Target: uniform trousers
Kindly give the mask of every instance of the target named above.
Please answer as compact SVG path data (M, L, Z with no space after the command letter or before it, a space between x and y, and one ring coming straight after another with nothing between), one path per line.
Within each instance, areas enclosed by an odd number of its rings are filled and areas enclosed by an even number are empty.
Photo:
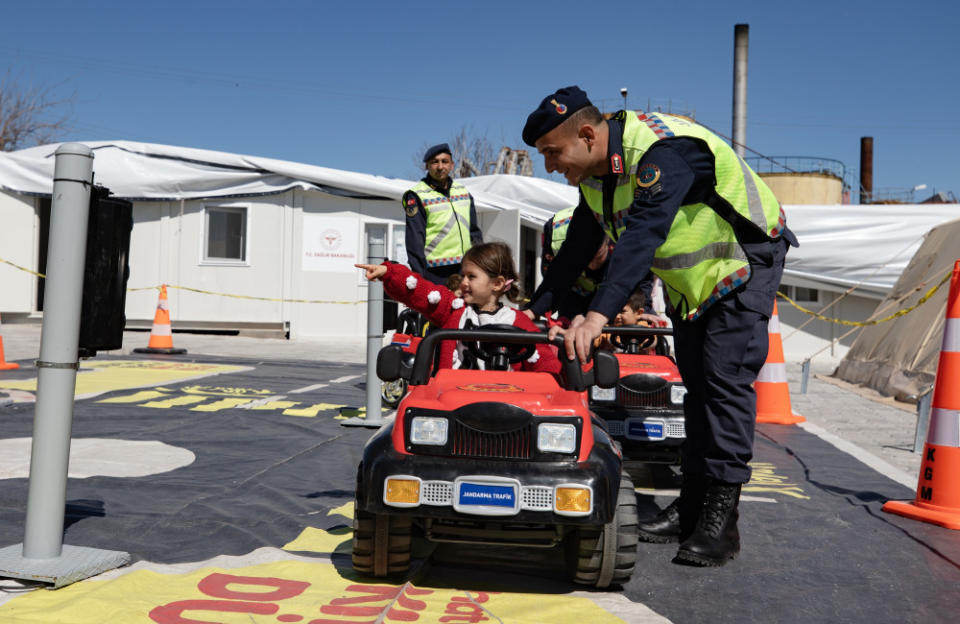
M751 265L751 277L747 283L710 306L696 320L686 321L673 316L675 352L677 363L687 391L684 401L686 439L680 452L684 475L704 476L730 483L749 482L756 414L756 396L753 384L765 362L768 349L768 326L789 243L783 239L742 245Z

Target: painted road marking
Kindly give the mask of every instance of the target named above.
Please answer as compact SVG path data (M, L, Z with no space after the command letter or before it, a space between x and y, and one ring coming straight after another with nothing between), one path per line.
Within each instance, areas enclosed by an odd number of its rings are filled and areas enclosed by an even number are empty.
M325 383L319 383L315 384L301 388L289 391L289 394L294 394L310 392L310 391L324 388L329 385Z
M222 374L254 370L254 367L244 366L149 360L93 360L82 363L76 379L75 399L84 399L94 397L111 391L153 387L164 384L184 382ZM0 388L36 392L38 379L34 378L22 380L0 380ZM22 397L14 401L23 402Z
M349 375L330 380L330 383L343 383L355 379L362 377L362 375Z

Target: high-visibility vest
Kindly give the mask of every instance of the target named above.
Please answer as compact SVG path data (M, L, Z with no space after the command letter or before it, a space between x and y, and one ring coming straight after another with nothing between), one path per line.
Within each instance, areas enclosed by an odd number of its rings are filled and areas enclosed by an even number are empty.
M625 220L639 186L654 192L659 180L660 171L648 163L638 171L640 159L657 141L674 137L688 137L701 140L713 153L715 160L715 190L718 208L728 208L771 238L777 238L785 227L785 216L772 191L723 140L705 128L687 119L667 114L620 111L615 117L623 122L623 172L619 174L612 201L605 212L601 179L590 177L581 183L580 188L595 217L615 242L625 228ZM733 228L714 208L702 202L680 206L664 243L656 249L652 270L665 283L672 308L686 320L696 319L709 306L750 279L750 266Z
M437 267L461 263L463 255L471 247L470 232L470 210L471 200L468 191L461 185L454 181L451 185L448 196L437 191L421 180L411 189L419 198L426 214L426 228L424 252L427 267Z
M564 242L575 207L569 207L556 212L553 218L550 244L550 248L554 256L558 254ZM593 294L597 291L598 284L583 272L577 279L571 289L575 294L585 297Z

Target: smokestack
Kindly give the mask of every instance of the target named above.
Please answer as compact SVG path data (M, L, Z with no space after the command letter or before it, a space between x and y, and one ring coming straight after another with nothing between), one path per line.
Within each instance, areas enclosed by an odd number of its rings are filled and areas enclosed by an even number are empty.
M734 150L742 159L745 154L746 134L747 82L748 58L748 46L749 24L736 24L735 29L733 105L732 137Z
M873 178L873 137L861 137L860 164L860 204L870 204L873 200L872 194Z

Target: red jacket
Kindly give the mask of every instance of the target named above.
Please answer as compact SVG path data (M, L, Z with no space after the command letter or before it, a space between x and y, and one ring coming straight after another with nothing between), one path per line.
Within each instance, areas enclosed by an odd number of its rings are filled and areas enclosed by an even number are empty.
M383 279L385 292L393 299L423 314L432 325L448 329L462 329L466 317L472 319L474 324L505 323L530 332L540 332L526 315L511 307L503 306L494 313L479 312L472 306L468 306L448 288L433 283L400 264L385 262L387 272ZM543 344L538 344L534 355L526 361L512 365L515 370L546 372L559 375L561 368L554 346ZM440 344L439 366L443 368L458 368L462 360L463 345L447 339Z

